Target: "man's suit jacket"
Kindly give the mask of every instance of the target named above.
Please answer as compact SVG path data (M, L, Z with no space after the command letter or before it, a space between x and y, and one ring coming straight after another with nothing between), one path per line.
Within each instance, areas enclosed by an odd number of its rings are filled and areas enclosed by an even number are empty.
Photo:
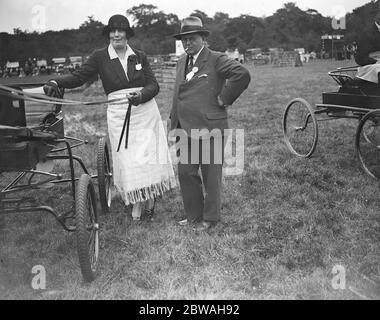
M220 107L217 98L218 94L226 105L231 105L241 94L248 86L251 78L248 70L238 62L229 58L223 53L216 52L204 47L197 59L194 65L198 70L190 81L185 81L185 71L188 60L187 55L182 56L177 63L176 78L171 116L171 129L176 129L179 123L182 128L190 135L192 129L202 129L206 128L210 130L217 128L223 130L228 128L227 111L225 107Z
M136 54L128 57L128 73L129 82L126 76L123 68L119 59L111 59L108 52L108 47L95 51L82 66L79 70L73 71L71 74L58 77L54 79L60 87L67 88L74 88L79 86L99 75L102 81L104 90L107 95L112 92L123 89L139 87L144 87L141 91L142 95L142 103L149 101L159 92L159 86L145 54L141 51L133 49ZM141 63L142 69L138 71L135 66Z
M373 23L370 29L362 33L359 40L358 39L357 51L355 56L355 60L358 65L363 66L371 64L376 64L377 60L370 57L370 53L380 51L380 33L376 25Z

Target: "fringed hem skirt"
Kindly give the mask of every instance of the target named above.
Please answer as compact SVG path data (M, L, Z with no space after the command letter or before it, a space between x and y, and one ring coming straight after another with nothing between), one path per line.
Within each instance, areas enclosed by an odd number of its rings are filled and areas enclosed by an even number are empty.
M121 145L119 152L117 152L119 141L128 107L128 104L108 104L107 113L107 120L109 137L112 151L113 173L114 184L117 190L120 194L126 205L133 204L155 198L163 194L176 186L176 181L168 146L163 123L155 100L153 99L138 106L132 106L130 121L128 144L128 148L125 148L125 142L126 134L124 133ZM124 98L128 93L133 92L142 88L131 88L113 92L108 95L108 99Z

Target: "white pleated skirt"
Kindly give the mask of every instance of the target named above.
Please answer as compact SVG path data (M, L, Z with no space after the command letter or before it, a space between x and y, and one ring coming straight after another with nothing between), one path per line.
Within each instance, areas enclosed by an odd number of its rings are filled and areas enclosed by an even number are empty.
M125 148L125 142L126 134L124 133L121 145L119 152L117 152L119 141L128 107L128 104L108 104L107 111L107 116L108 132L112 151L113 175L114 184L117 190L120 194L126 205L133 204L155 198L163 194L176 186L176 181L168 146L164 128L156 101L153 99L138 106L132 106L131 112L128 143L128 148ZM113 92L108 95L108 100L125 97L129 93L141 90L141 88L131 88Z

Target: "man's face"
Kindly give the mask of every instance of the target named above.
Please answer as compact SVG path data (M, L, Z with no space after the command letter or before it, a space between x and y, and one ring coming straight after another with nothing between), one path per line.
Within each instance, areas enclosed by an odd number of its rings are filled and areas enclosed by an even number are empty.
M376 23L380 25L380 11L378 11L374 19Z
M198 53L204 44L204 40L202 36L199 34L188 34L190 35L185 35L181 37L181 39L185 52L189 55L194 55Z

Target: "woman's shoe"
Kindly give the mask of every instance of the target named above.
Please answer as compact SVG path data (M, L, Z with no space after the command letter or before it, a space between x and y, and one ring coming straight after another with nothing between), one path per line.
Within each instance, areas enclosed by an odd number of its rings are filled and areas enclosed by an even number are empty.
M141 220L141 216L142 204L143 203L139 202L135 204L134 203L132 210L132 222L139 222Z
M145 209L144 214L144 220L149 221L154 221L154 210L156 202L156 199L154 199L154 202L152 208L148 209Z
M132 224L133 224L137 225L141 223L141 218L139 217L132 217Z
M145 212L145 220L148 221L153 221L154 219L154 209L146 209Z

